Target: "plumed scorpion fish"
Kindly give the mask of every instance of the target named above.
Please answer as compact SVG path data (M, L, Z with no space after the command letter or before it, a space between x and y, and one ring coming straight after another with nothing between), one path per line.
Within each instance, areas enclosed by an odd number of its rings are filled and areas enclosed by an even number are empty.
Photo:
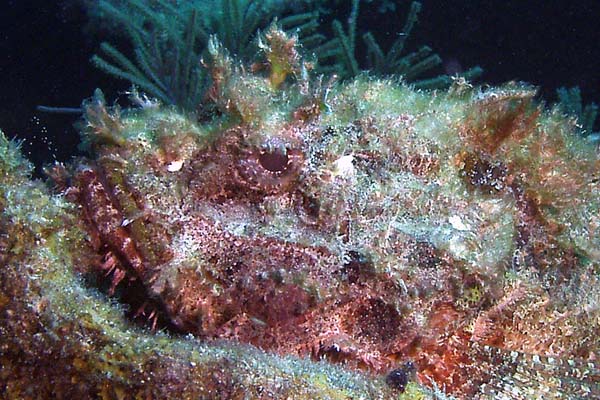
M11 296L28 300L21 315L40 315L36 330L19 334L11 321L4 329L21 338L1 349L16 371L27 370L14 354L44 354L35 344L38 329L66 339L45 339L51 354L72 353L68 390L95 390L106 398L159 397L166 386L179 394L199 393L200 398L447 398L558 399L600 398L600 372L595 362L600 350L600 163L596 149L576 134L575 122L554 109L549 111L534 101L535 89L513 82L498 88L476 88L458 78L447 92L419 92L396 80L377 80L364 76L343 84L312 76L296 50L294 39L273 28L264 37L265 62L246 69L240 66L213 40L208 67L213 80L207 97L214 109L199 122L162 106L123 111L106 105L100 93L86 102L83 136L91 155L67 167L56 165L50 173L65 209L62 223L80 234L58 246L33 241L31 245L61 248L80 291L96 293L95 304L113 296L121 305L105 304L116 317L97 317L99 306L54 300L50 294L39 293L39 304L30 299L42 272L22 272L35 262L22 259L11 277L29 276L26 289ZM289 363L302 363L304 369L335 368L301 381L289 365L266 373L252 347ZM211 354L210 349L234 348L236 353L214 362L191 353ZM4 265L16 243L6 239ZM7 272L3 273L3 299L9 294ZM366 389L344 374L359 374ZM275 379L292 373L288 386ZM61 282L61 277L45 274L44 279Z

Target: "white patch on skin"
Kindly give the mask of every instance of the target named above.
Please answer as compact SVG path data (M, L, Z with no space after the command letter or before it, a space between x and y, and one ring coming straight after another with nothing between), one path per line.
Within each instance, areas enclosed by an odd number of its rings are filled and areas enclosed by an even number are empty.
M333 176L338 176L347 177L355 175L355 168L353 164L354 156L352 155L347 155L341 157L334 162L334 167L332 172Z
M170 172L176 172L180 170L181 170L182 167L184 162L183 160L174 160L167 165L167 171Z
M451 216L449 219L449 223L451 224L453 228L459 231L467 231L471 230L471 226L464 224L459 216Z

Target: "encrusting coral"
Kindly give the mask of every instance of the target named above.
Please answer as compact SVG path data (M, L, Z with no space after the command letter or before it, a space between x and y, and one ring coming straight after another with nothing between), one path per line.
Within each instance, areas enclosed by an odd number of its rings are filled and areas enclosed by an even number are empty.
M27 177L27 167L12 143L2 140L0 316L0 377L6 398L231 398L378 399L451 397L460 398L591 398L600 396L600 374L595 362L600 344L599 159L595 149L573 134L574 125L557 110L545 110L534 101L535 90L520 83L479 90L458 78L448 92L419 92L395 80L376 80L364 76L340 85L310 76L310 67L293 51L295 40L273 26L264 36L262 46L267 61L257 69L241 68L214 39L207 64L213 85L208 93L221 112L201 124L168 108L154 107L120 111L106 105L100 93L85 103L86 123L82 133L91 157L51 169L56 195Z

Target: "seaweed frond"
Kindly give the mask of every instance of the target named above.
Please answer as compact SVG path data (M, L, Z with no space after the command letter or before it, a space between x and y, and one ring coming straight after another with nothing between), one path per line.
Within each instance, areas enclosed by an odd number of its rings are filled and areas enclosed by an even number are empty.
M581 92L579 87L573 87L568 89L564 87L560 87L556 91L559 101L558 106L563 112L576 118L576 127L579 134L594 143L600 142L600 132L594 132L594 126L596 122L598 114L598 105L594 103L591 103L584 105L581 96Z
M182 111L195 112L201 103L208 87L207 73L200 66L200 60L206 52L210 36L214 34L228 51L244 61L251 61L257 51L254 41L259 29L265 29L277 17L285 14L291 8L290 3L278 0L265 1L245 0L177 1L154 0L102 0L95 5L95 12L115 25L115 30L122 31L133 48L133 56L128 56L107 42L101 44L100 54L92 56L92 62L100 69L109 74L128 81L165 104L177 106ZM282 19L281 26L288 31L293 31L301 40L306 36L307 42L323 40L316 32L320 12L314 11L301 12Z
M421 2L413 1L397 38L386 53L382 48L371 31L365 32L362 36L366 49L366 58L363 64L365 69L372 75L377 76L397 75L402 77L405 81L410 82L418 89L425 89L448 88L458 76L469 81L475 79L482 73L482 69L476 66L456 76L440 75L433 78L422 78L442 64L442 60L429 46L421 46L417 51L405 54L405 45L418 19L418 15L421 9ZM318 55L319 65L319 71L323 73L334 73L343 78L350 78L359 74L361 70L359 61L357 57L356 44L357 20L359 12L359 0L353 0L346 30L339 20L334 20L332 26L335 37L321 44L315 51Z
M105 42L101 44L101 55L94 55L91 60L98 68L114 76L127 80L163 103L177 106L184 111L193 111L200 101L205 89L206 75L199 65L199 59L208 35L201 23L197 9L187 9L184 13L166 1L157 1L152 9L143 0L129 0L127 6L117 7L109 1L101 1L98 6L109 17L123 27L134 49L134 55L131 59L113 46Z

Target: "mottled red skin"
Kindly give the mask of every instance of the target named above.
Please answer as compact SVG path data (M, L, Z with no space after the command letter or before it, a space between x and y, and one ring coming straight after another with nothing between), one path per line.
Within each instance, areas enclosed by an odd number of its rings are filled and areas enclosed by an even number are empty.
M468 360L456 354L468 354L469 341L462 328L466 323L467 313L454 311L451 297L443 305L434 307L427 326L417 327L411 309L402 314L403 301L410 302L404 289L393 284L387 276L374 272L368 261L352 259L344 265L337 264L336 258L324 247L310 247L272 238L248 238L234 235L217 227L211 219L197 215L190 223L203 234L197 238L207 254L214 254L212 270L216 281L226 289L218 295L210 294L210 286L203 282L190 270L180 271L176 280L170 282L165 290L155 295L172 324L181 332L190 332L205 338L225 338L250 343L266 350L282 354L293 354L342 363L350 367L385 373L407 359L415 360L421 377L429 376L437 382L459 388L477 381L475 376L464 376ZM97 249L106 249L117 256L119 264L112 279L122 280L121 270L144 282L152 282L161 272L143 261L127 228L118 222L124 219L112 201L109 186L101 182L97 168L83 170L77 174L79 198L89 222L88 229L101 244ZM302 194L289 181L291 176L285 175L278 186L273 178L262 182L252 178L255 171L240 174L225 153L224 157L231 168L214 171L218 176L201 175L201 181L190 181L191 197L198 201L209 199L221 203L235 201L254 202L266 192L286 195L306 212ZM276 275L283 264L300 271L329 271L330 275L318 276L322 287L336 287L335 292L322 301L300 284L278 281ZM457 267L445 256L418 246L414 257L424 264L429 256L432 268L449 272ZM457 275L449 273L446 284L449 289L455 284L450 281ZM242 166L256 168L256 161L245 161ZM210 179L220 183L210 185L205 181ZM249 196L240 199L244 192Z
M98 252L111 253L118 262L113 279L113 286L123 279L123 272L143 283L151 300L177 330L208 339L229 339L252 344L271 352L323 359L379 374L388 372L407 360L414 361L419 379L423 384L435 384L456 395L469 397L492 376L489 369L479 367L484 357L476 344L503 347L503 330L494 327L510 324L511 306L489 309L503 294L496 276L477 276L451 255L406 236L390 237L395 241L394 256L413 266L418 273L402 276L404 288L357 253L347 253L345 262L324 246L303 244L272 236L242 235L227 231L211 216L202 214L204 205L226 212L248 214L254 223L268 223L269 214L261 211L267 200L281 202L297 219L300 231L347 237L350 229L343 214L333 215L322 209L318 199L320 180L330 178L306 176L307 150L299 132L313 128L309 120L283 126L280 141L285 150L262 147L251 143L252 128L242 125L227 130L207 148L197 151L182 169L180 181L184 194L180 207L186 218L184 228L194 232L194 242L210 267L202 275L196 272L197 265L183 266L176 271L163 269L173 252L166 237L161 242L169 256L159 263L152 263L142 255L151 244L129 230L111 185L101 178L108 171L99 163L76 174L76 191ZM462 177L470 190L486 194L513 197L516 203L518 235L514 240L523 257L545 272L556 258L568 261L558 275L564 277L576 262L572 253L562 249L552 240L553 226L543 219L534 196L503 162L493 155L504 140L532 122L517 113L494 123L499 136L489 139L483 132L471 149L456 157L463 165ZM394 167L421 177L437 173L439 161L430 155L410 154L397 158ZM372 151L355 153L356 165L377 172L384 168L382 155ZM481 300L468 308L458 303L466 287L479 287L483 291ZM150 227L161 221L158 214L145 223ZM369 121L361 121L362 129L369 130ZM160 162L154 161L153 166L159 174Z
M97 169L91 168L85 168L77 173L77 185L79 189L79 201L84 207L84 213L90 223L89 229L94 239L96 249L100 251L102 246L106 246L108 250L127 263L127 267L131 268L132 272L136 278L143 278L145 271L144 262L127 230L123 225L125 219L115 202L111 197L111 190L102 181Z

